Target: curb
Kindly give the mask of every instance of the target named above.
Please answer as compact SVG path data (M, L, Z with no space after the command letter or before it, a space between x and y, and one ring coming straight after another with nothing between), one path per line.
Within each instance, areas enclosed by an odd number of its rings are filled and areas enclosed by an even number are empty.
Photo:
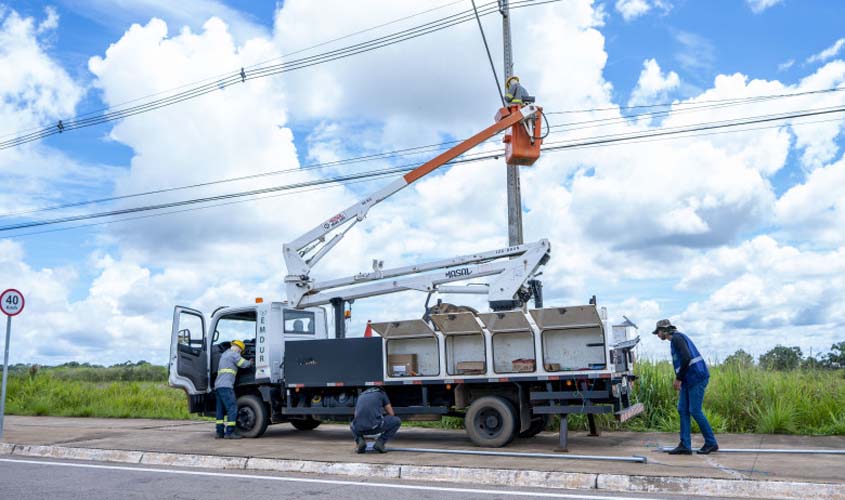
M719 479L537 471L504 469L382 464L345 462L328 462L250 457L240 457L103 449L0 443L0 455L81 460L218 469L308 473L377 478L479 484L518 487L542 487L560 489L578 489L602 491L677 494L742 498L766 498L786 500L811 498L821 500L845 500L845 485L837 484L762 480Z

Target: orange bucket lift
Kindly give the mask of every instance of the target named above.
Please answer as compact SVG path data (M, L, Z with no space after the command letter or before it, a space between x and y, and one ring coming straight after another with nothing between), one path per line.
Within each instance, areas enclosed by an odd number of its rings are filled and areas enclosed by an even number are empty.
M506 131L503 140L505 144L505 154L507 163L513 165L530 166L539 158L542 141L542 108L538 106L538 112L524 121L518 122L512 126L510 130ZM506 108L501 108L496 115L496 121L515 112L519 112L520 105L513 105Z

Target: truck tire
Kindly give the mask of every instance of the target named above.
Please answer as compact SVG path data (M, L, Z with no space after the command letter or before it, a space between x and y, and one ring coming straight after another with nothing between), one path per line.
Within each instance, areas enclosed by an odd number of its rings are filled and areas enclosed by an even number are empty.
M525 431L518 434L518 437L523 438L528 438L533 437L540 433L548 426L549 419L548 415L542 415L542 416L533 418L531 421L531 426Z
M496 396L485 396L474 401L470 406L465 416L465 427L468 435L475 444L482 447L502 447L509 443L515 436L517 429L517 418L512 404L504 398Z
M290 420L291 425L298 430L303 431L309 431L314 429L318 427L322 422L310 416L304 419L294 419Z
M245 395L238 398L237 402L238 406L237 431L241 435L248 438L256 438L261 436L266 430L269 423L269 417L267 408L263 401L258 396L252 395Z

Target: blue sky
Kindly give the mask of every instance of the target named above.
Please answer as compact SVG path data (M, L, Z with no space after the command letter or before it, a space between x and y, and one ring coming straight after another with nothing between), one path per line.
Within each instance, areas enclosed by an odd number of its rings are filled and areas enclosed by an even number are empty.
M771 151L773 159L753 160L738 144L708 143L726 161L770 163L750 169L764 171L752 190L742 176L709 186L713 194L693 201L681 195L661 213L656 207L642 228L696 224L699 216L710 226L699 245L648 247L649 238L614 239L632 213L615 213L609 205L576 204L588 193L608 193L599 183L624 182L624 155L635 157L645 173L650 171L644 158L652 154L670 176L673 154L692 150L674 142L665 149L612 148L614 157L591 162L589 153L536 169L538 179L562 186L565 214L549 211L538 199L526 201L526 230L531 236L559 238L563 244L559 283L548 287L561 300L580 300L595 292L612 307L633 309L642 322L665 316L688 321L697 334L739 323L749 337L762 329L775 337L799 326L795 318L818 317L810 326L826 333L823 339L796 341L821 350L845 320L834 307L807 305L782 318L770 310L773 297L761 298L742 322L695 316L719 312L723 298L744 287L792 286L792 278L769 284L766 277L777 271L735 266L765 246L780 264L795 251L814 253L804 258L824 261L840 254L842 240L814 227L827 216L803 205L800 187L818 178L841 159L842 130L827 143L812 146L835 152L812 164L806 160L808 139L784 128L785 136L751 144L758 151ZM715 83L717 76L743 75L749 93L754 79L787 91L806 90L801 82L845 56L845 49L813 59L845 36L841 24L845 5L828 1L723 0L703 3L686 0L626 0L599 2L573 0L550 8L561 24L533 17L530 8L515 12L516 70L535 79L523 82L544 101L543 88L562 92L555 109L589 108L600 99L622 107L639 95L649 103L734 96ZM267 145L268 151L293 154L300 165L460 137L484 123L482 96L496 97L476 32L447 30L431 36L432 49L427 53L425 38L406 43L416 60L379 52L274 79L268 95L281 97L278 127L293 131L289 149L281 149L279 136ZM117 2L58 0L5 3L0 22L12 13L40 24L52 9L58 16L58 25L33 36L44 57L66 73L81 93L73 111L78 114L101 109L120 101L237 68L211 65L169 78L157 68L130 61L146 44L130 34L130 25L139 24L139 33L153 33L152 17L167 23L167 39L200 55L202 39L189 47L183 25L199 38L212 15L221 18L236 50L231 61L251 53L281 54L425 9L418 4L376 9L363 21L361 12L311 19L294 16L315 8L301 3L194 0L179 8L154 0ZM197 280L209 288L169 293L156 310L155 329L167 324L167 300L208 303L252 296L254 290L279 293L278 266L264 272L257 266L229 273L219 261L232 254L216 254L223 242L198 243L193 226L215 228L229 218L250 217L239 208L215 208L195 220L188 215L26 236L11 234L9 248L24 254L16 263L36 280L69 272L59 286L68 295L40 312L73 315L85 304L98 303L122 326L141 320L129 313L132 297L106 306L97 302L99 286L122 272L163 283L194 258L213 276ZM154 131L193 108L183 107L158 118L134 118L50 137L25 152L56 155L53 165L73 187L60 189L58 181L38 179L45 191L28 191L16 198L10 182L3 189L12 201L3 207L59 204L280 168L280 164L257 153L255 167L212 166L197 149L172 156L189 165L162 165L171 157L150 145ZM469 96L451 107L462 111L443 120L413 115L438 96L433 87L448 96ZM373 103L358 117L348 96L365 96L374 79L394 82L391 88L375 92L388 103L382 111ZM396 206L381 218L413 232L432 223ZM327 214L380 184L354 186L312 211ZM549 30L542 35L563 44L538 61L537 26ZM349 250L352 262L368 262L370 247L358 240ZM470 241L496 242L505 228L493 224ZM721 354L731 349L729 331L721 331L709 346ZM652 59L661 88L648 88L641 72ZM279 240L255 241L268 247L256 262L278 258ZM471 200L447 199L442 204L470 213L480 213ZM106 355L116 360L140 356L114 342ZM281 214L279 234L293 236L300 225ZM580 226L571 243L560 225L571 216ZM500 44L495 18L484 19L495 50ZM95 357L98 351L92 344L66 356ZM650 194L641 191L631 209L649 206ZM420 254L407 248L396 252L396 259L414 259ZM33 360L54 360L34 347L26 351ZM384 69L397 59L408 65L390 75ZM552 196L537 186L528 186L526 196ZM99 75L88 64L96 56L105 64ZM441 244L438 257L462 253ZM92 174L83 183L70 165ZM0 133L12 133L21 128L5 122ZM177 251L158 257L155 250L173 246ZM112 338L120 338L119 327L103 328ZM375 239L379 230L374 224L363 233ZM377 306L361 306L367 315L378 314ZM115 297L134 293L116 286ZM453 63L469 53L470 65ZM140 78L135 91L127 72ZM829 210L835 214L842 207L833 201ZM106 52L112 46L125 47L124 52ZM470 248L458 233L459 248ZM171 139L186 128L169 130ZM253 127L247 112L243 128ZM103 88L121 98L106 98ZM203 192L226 192L228 186ZM232 142L233 150L248 141ZM775 159L782 147L785 160ZM590 262L580 267L577 257Z

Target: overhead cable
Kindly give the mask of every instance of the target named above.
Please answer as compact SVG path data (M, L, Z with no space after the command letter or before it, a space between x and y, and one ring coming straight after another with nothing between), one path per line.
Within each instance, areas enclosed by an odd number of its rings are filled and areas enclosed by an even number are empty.
M466 11L380 37L338 49L277 64L255 67L250 69L242 68L221 78L187 90L152 101L121 109L117 109L96 116L60 120L55 124L21 135L0 142L0 150L39 140L54 135L78 129L89 127L159 109L216 92L247 81L294 71L361 54L437 32L470 21L474 18L474 13L471 9ZM519 0L512 5L514 9L529 7L558 2L562 0ZM479 15L487 15L498 12L496 1L483 5Z
M252 196L263 194L347 181L370 178L376 175L386 175L404 173L417 168L415 164L370 171L325 179L320 179L253 190L176 201L122 209L7 225L0 227L0 233L27 228L52 225L141 212L152 211L184 206ZM783 113L776 116L766 115L740 120L728 120L700 124L693 126L676 127L666 130L656 130L639 133L613 134L581 140L570 140L547 144L542 148L544 152L583 148L636 140L658 138L667 136L728 128L813 116L845 112L845 107L836 107L822 108L793 113ZM472 158L460 158L447 163L447 165L479 161L499 157L501 151Z

